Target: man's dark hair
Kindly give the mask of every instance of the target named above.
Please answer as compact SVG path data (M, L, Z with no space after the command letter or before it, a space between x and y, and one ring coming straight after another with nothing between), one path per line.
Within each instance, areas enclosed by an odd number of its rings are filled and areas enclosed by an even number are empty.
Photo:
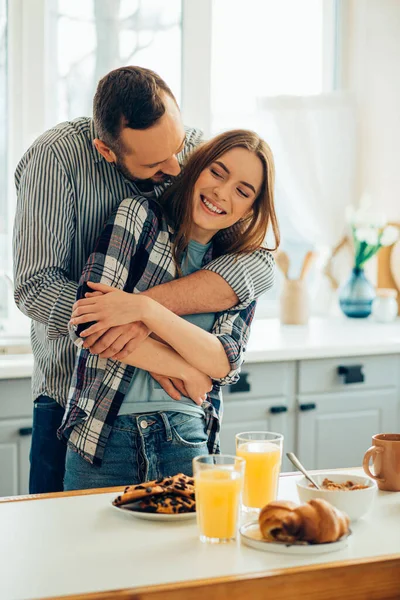
M151 70L135 66L128 66L113 70L101 79L98 84L93 103L93 113L95 126L98 137L114 151L123 151L119 138L122 127L128 127L134 129L147 129L156 123L165 113L163 94L167 94L176 101L172 92L163 79Z

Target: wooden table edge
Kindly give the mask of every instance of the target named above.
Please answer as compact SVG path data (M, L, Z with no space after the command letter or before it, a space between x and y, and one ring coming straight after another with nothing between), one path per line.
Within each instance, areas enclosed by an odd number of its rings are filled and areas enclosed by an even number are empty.
M76 600L80 598L86 600L204 600L205 596L209 600L238 600L244 598L255 600L263 600L267 597L276 600L296 600L306 594L308 600L337 600L341 599L352 600L398 600L400 596L400 554L369 558L288 568L273 569L260 572L237 575L148 586L75 595L61 596L58 600Z
M115 486L117 487L87 489L64 492L58 492L38 494L30 494L0 497L0 503L16 502L59 498L90 495L108 493L115 493L117 494L123 490L127 486ZM300 476L300 472L285 472L280 475L280 477L289 477ZM359 467L336 469L339 472L349 472ZM309 472L313 474L317 474L321 472L325 472L326 470L314 470ZM330 471L335 471L335 469L331 469Z

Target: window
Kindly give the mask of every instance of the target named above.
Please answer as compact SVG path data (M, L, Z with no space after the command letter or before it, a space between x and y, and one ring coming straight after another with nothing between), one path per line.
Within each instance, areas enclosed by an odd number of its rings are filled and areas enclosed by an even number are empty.
M12 180L15 167L24 152L38 135L57 122L91 114L93 96L98 80L112 69L125 64L136 64L153 69L165 79L181 104L185 124L202 128L207 136L230 127L256 127L257 104L260 97L284 94L317 94L332 88L336 25L335 8L337 0L197 0L0 0L0 190L0 271L11 272L11 238L15 197ZM11 291L4 277L0 277L0 330L2 318L10 336L16 328L21 331L28 321L14 308ZM283 212L280 216L282 232L287 239L293 237ZM305 245L292 253L300 256ZM269 298L279 293L276 287ZM292 239L292 245L300 241Z
M7 316L8 306L8 290L7 281L4 274L9 266L8 229L8 204L5 200L7 197L7 98L7 25L6 0L0 0L0 195L1 199L0 206L0 310L0 322Z
M262 0L246 0L245 5L242 0L214 0L212 18L211 89L211 134L231 128L249 128L262 133L268 143L268 136L260 126L259 101L263 98L274 96L320 94L331 89L333 85L333 64L327 64L327 56L334 55L328 43L333 37L334 18L327 27L327 4L318 0ZM284 204L276 187L276 204L282 239L282 247L291 257L290 274L295 276L299 273L304 255L312 248L304 239L300 239L294 231L284 210ZM257 311L257 317L277 315L278 309L278 299L283 282L283 275L278 271L276 275L276 286L259 300Z
M246 0L245 5L242 0L214 0L212 23L211 95L212 132L233 127L242 127L254 124L254 116L257 111L257 99L267 96L317 94L323 91L323 56L324 50L323 27L323 11L324 3L319 0L262 0Z
M49 110L46 118L48 125L81 116L90 116L92 112L92 100L99 79L113 69L123 65L135 64L153 69L166 80L180 103L181 87L181 0L170 0L166 3L162 0L78 0L57 0L49 20L49 29L52 33L48 78L56 92L48 94Z

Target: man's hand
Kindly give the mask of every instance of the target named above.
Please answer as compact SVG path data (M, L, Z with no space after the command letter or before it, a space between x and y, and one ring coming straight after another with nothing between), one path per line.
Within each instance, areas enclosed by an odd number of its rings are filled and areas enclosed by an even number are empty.
M108 329L104 329L83 339L84 339L84 347L89 349L92 354L98 354L102 358L112 358L115 360L122 360L139 347L142 342L149 336L150 330L141 322L130 323L130 324L113 327Z
M189 397L188 393L183 382L179 379L171 377L163 376L152 372L148 372L160 385L169 396L173 399L178 401L181 397L181 394L187 397Z

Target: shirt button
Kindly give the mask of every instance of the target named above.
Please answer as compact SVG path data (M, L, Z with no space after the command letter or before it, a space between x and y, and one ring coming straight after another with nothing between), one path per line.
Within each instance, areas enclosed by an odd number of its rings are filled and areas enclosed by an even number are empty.
M148 422L146 420L143 420L140 422L140 426L143 428L141 429L146 429L148 426Z

